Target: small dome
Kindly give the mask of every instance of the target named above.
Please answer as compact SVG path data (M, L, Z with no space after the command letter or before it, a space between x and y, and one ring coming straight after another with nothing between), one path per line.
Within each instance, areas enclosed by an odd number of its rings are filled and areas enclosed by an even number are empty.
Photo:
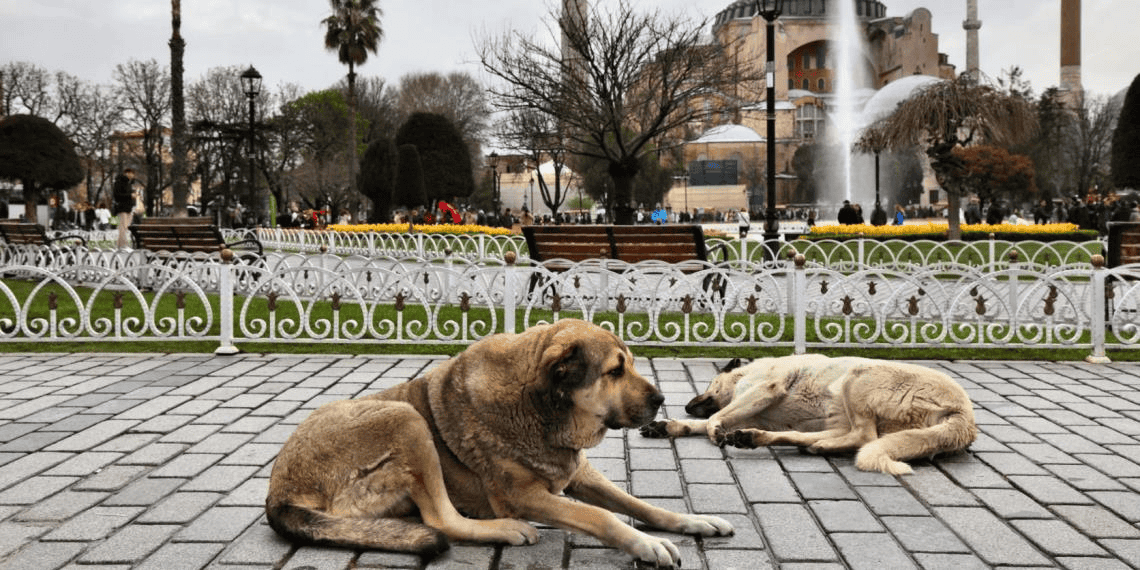
M735 124L718 125L704 132L701 137L694 141L694 143L738 143L763 142L764 138L751 128Z
M864 106L862 115L864 124L870 124L886 118L896 111L899 104L907 100L917 92L932 84L944 81L937 77L921 75L911 75L889 83L869 98Z

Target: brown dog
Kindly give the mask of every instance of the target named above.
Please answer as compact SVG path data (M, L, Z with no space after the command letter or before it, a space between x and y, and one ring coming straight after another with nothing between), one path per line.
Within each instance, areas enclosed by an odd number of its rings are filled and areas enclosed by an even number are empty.
M671 542L637 530L619 520L614 512L630 515L664 531L709 536L732 534L732 525L717 517L676 514L653 506L622 491L590 465L583 451L600 443L607 430L641 426L653 418L664 398L658 390L634 370L632 353L618 337L597 326L579 320L561 320L553 324L534 327L522 333L490 336L412 381L364 398L326 404L301 423L280 452L272 471L266 506L269 523L277 533L296 542L413 552L431 556L447 548L449 539L526 544L536 543L539 534L526 520L588 534L639 559L662 567L679 565L679 551ZM419 513L424 525L402 518Z
M856 465L859 469L894 474L912 473L911 467L902 461L965 449L977 436L972 403L963 388L942 372L912 364L852 357L832 358L819 355L799 355L776 358L762 358L742 367L737 359L714 378L705 392L688 403L685 411L708 420L673 420L652 422L640 430L645 437L670 437L705 434L716 444L745 448L772 445L797 445L815 453L857 451Z

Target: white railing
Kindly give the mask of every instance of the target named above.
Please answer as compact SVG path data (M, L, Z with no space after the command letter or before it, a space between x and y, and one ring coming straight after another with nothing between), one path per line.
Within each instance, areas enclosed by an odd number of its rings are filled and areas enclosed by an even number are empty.
M799 353L818 348L922 347L1082 349L1098 360L1109 350L1135 348L1140 342L1140 265L1109 269L1091 264L1046 265L1013 261L979 267L947 261L928 268L875 266L829 268L807 262L803 256L773 263L727 262L685 272L672 265L654 262L631 264L600 260L575 264L565 271L553 271L541 264L517 264L517 254L471 261L463 257L393 257L271 252L254 265L225 263L217 255L150 258L142 252L91 251L80 248L9 248L0 270L0 342L55 341L215 341L224 353L239 343L290 343L297 342L466 344L496 332L517 330L570 316L599 323L635 346L743 346L788 347Z

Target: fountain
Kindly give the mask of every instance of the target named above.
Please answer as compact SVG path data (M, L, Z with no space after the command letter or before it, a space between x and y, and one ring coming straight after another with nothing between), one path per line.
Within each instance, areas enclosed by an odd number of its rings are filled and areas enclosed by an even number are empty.
M827 178L827 187L833 189L828 198L837 203L845 199L865 206L864 218L870 215L868 198L865 194L856 192L856 172L866 170L864 164L856 164L857 156L850 150L863 125L861 109L871 85L865 57L865 41L863 28L856 13L855 1L850 0L840 0L833 3L839 8L833 12L833 36L831 44L834 54L833 97L831 104L832 135L828 138L832 154L830 160L832 171ZM866 184L860 183L858 188L866 188ZM857 179L862 182L864 177L860 174Z

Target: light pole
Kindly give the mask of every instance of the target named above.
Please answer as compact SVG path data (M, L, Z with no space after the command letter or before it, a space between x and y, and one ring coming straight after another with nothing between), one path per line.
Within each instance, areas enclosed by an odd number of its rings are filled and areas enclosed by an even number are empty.
M497 167L499 160L499 156L496 151L492 151L489 156L489 162L492 179L492 198L495 211L496 218L501 214L500 177Z
M259 199L256 194L255 133L255 109L256 99L260 92L262 77L258 71L251 65L241 76L241 83L245 94L249 99L249 151L248 149L250 195L251 199Z
M766 140L767 154L767 204L763 237L765 244L779 240L779 222L777 218L775 187L776 149L775 78L775 20L782 14L783 0L756 0L756 11L766 22L766 70L765 75L767 98L767 136ZM774 245L771 254L775 256Z
M533 215L537 216L537 206L533 195L534 190L535 178L533 172L530 177L529 185L530 197L530 208L535 211Z

